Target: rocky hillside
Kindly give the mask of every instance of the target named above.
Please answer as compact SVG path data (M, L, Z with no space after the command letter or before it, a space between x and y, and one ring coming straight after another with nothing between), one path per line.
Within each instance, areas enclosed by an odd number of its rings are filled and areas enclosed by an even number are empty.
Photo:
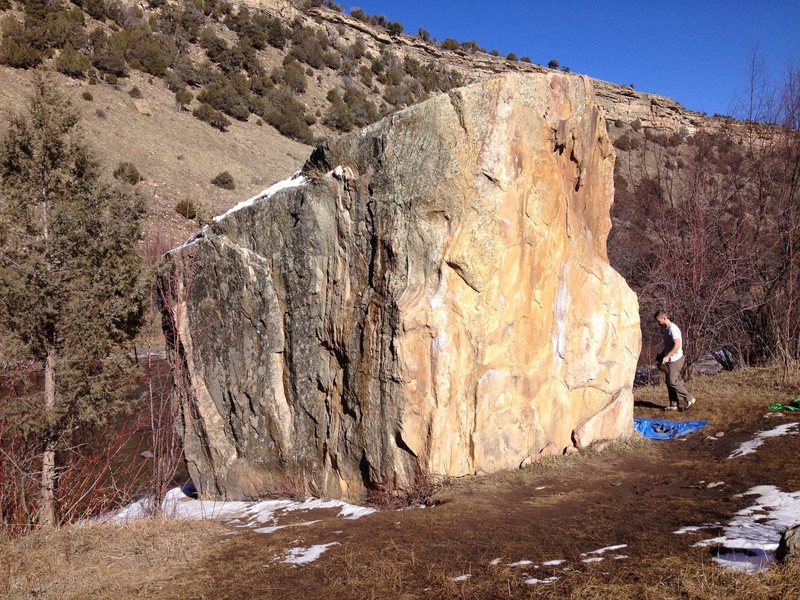
M41 64L53 70L63 90L83 112L86 134L110 175L122 162L132 163L143 179L135 185L150 201L149 237L175 242L189 235L202 221L300 168L316 141L347 131L452 87L505 72L542 72L548 69L511 55L505 57L485 52L473 42L433 41L422 31L415 36L397 32L402 28L379 17L352 16L324 7L303 8L284 0L237 3L208 0L192 2L156 0L138 4L109 0L45 3L40 0L8 1L0 2L4 13L0 51L0 120L23 107L31 78L30 68ZM650 133L691 135L701 129L719 130L727 121L688 111L672 100L593 79L610 125L612 141L623 136L623 152L628 150L627 140ZM210 181L225 170L233 177L219 186Z

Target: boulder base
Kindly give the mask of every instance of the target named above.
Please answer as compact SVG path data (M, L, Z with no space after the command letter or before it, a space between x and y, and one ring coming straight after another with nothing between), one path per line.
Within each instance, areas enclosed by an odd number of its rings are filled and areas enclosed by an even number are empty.
M589 81L576 75L509 75L451 91L317 148L301 174L217 219L193 240L170 254L171 270L161 281L183 418L182 427L187 464L201 494L229 498L258 496L283 490L360 500L372 490L409 489L425 477L458 476L515 468L545 455L632 433L632 385L640 344L637 297L608 264L606 246L613 195L614 153Z
M800 558L800 522L786 529L782 535L775 555L777 560L784 562Z

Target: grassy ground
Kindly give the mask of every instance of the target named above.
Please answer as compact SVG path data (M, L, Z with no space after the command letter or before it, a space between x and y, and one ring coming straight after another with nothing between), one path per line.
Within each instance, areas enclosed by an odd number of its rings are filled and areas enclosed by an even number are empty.
M800 490L800 435L768 439L756 453L731 461L725 458L742 442L779 423L800 420L800 414L765 419L767 403L792 400L800 391L797 379L784 384L779 371L749 370L693 379L688 385L698 400L697 408L687 413L668 413L674 419L708 419L711 425L681 441L658 442L637 438L613 444L601 452L591 448L576 455L545 461L523 470L457 480L435 494L436 506L424 510L384 511L352 522L328 517L311 526L281 530L267 535L211 523L151 521L125 527L73 527L0 542L0 589L10 598L480 598L646 598L658 600L672 598L800 598L800 562L793 562L756 575L735 574L717 566L709 549L692 545L710 534L674 535L678 527L726 521L753 500L736 496L755 485L770 484L791 492ZM659 418L667 396L663 386L636 389L636 414ZM338 542L316 561L300 567L281 562L288 548ZM625 559L583 563L583 553L623 543ZM552 583L528 585L526 579L558 576ZM725 485L709 489L706 481L725 481ZM564 559L564 564L547 567L543 562ZM526 559L532 564L511 566Z

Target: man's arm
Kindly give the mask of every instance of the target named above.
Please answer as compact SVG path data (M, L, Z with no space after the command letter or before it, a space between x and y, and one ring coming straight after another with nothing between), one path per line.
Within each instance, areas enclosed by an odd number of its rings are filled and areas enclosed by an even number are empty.
M681 347L682 342L681 338L676 338L674 342L672 349L666 354L662 360L662 364L666 364L670 359Z

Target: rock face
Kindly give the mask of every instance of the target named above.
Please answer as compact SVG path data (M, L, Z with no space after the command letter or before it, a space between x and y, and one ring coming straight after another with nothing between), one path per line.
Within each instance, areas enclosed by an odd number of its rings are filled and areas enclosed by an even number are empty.
M782 535L776 553L776 559L782 562L790 560L794 560L800 558L800 522L786 529Z
M301 174L227 213L170 256L171 272L162 279L168 338L173 340L177 383L182 391L183 436L188 467L202 495L248 498L279 490L359 500L372 490L408 489L423 476L458 476L515 468L549 454L632 433L632 385L640 344L637 298L608 263L605 244L610 225L614 154L589 80L574 75L513 75L487 80L429 100L316 149Z

